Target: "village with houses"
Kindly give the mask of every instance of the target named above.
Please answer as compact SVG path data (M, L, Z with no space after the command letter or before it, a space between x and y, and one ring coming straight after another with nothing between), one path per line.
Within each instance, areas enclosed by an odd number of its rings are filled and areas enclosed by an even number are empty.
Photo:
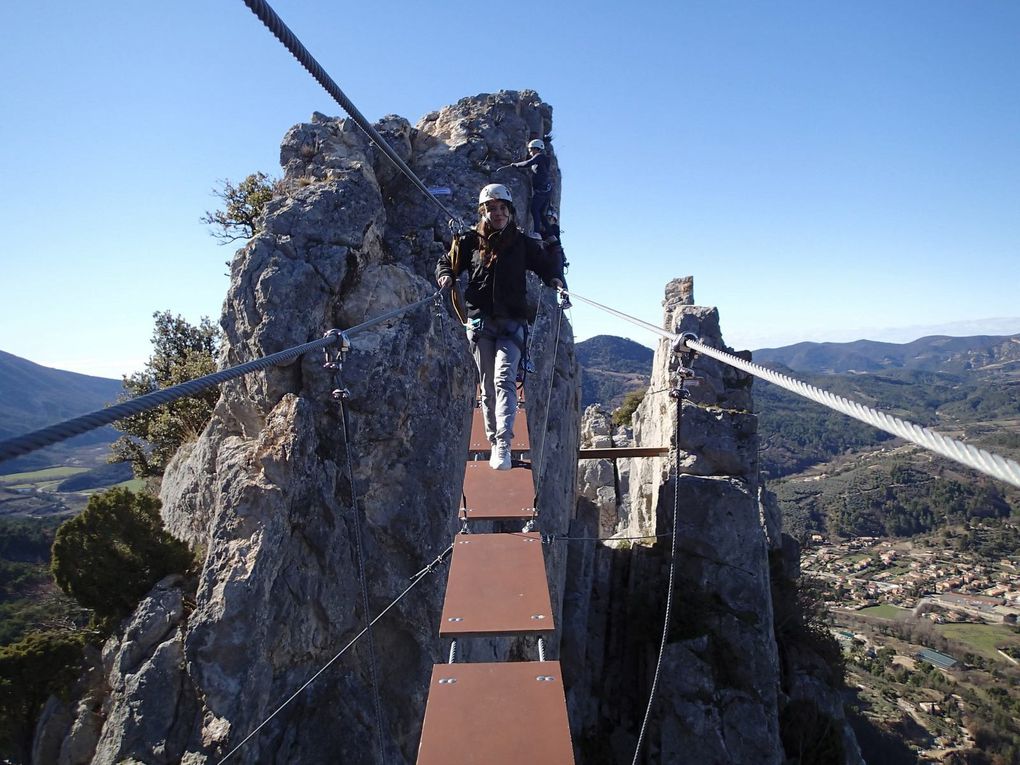
M846 664L848 692L863 715L881 722L908 744L917 763L969 763L960 753L975 750L1015 752L1015 733L1020 727L1020 550L1002 556L962 550L938 537L891 539L864 537L833 542L815 533L805 540L801 558L802 575L818 582L832 621L830 630L841 646ZM1011 762L992 758L988 762Z

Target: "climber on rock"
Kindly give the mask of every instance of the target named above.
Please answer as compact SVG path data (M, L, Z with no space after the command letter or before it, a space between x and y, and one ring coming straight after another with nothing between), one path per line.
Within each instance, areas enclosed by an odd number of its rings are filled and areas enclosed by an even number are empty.
M482 412L487 436L492 447L489 465L496 470L508 470L511 466L510 447L517 408L516 373L524 349L526 328L529 317L526 296L526 270L534 271L548 286L563 290L562 250L556 244L548 246L524 235L518 227L511 194L505 185L492 183L481 189L478 206L480 220L474 229L454 238L450 251L439 259L435 272L437 283L442 290L451 287L459 274L468 270L469 280L465 292L466 316L461 316L479 375Z
M521 168L530 168L532 172L531 180L532 192L530 208L532 223L535 234L540 238L545 237L545 213L550 201L552 189L552 183L550 169L551 161L545 150L545 145L542 140L534 139L527 144L529 158L519 162L511 163L510 167Z
M559 247L561 254L564 272L567 271L569 264L567 260L563 249L561 237L561 230L559 224L559 216L557 211L553 206L548 206L545 213L544 240L549 247Z

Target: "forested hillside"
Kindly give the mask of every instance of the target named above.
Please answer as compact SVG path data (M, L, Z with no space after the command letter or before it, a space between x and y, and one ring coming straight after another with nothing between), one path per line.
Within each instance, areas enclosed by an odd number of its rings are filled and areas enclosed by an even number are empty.
M648 347L624 338L601 335L575 344L576 354L582 370L581 385L582 408L598 402L610 411L620 405L628 392L647 389L652 365L653 351Z
M975 517L997 517L1020 513L1020 491L908 445L879 430L841 415L768 383L755 382L755 398L762 440L761 465L783 507L788 528L798 534L814 531L842 536L911 535ZM803 367L881 367L881 372L816 373L769 365L819 387L1013 459L1020 459L1020 372L1013 356L1016 338L936 338L904 346L863 342L848 344L802 344L762 355L786 359ZM930 371L939 365L934 353L941 347L946 351L940 365L954 372Z

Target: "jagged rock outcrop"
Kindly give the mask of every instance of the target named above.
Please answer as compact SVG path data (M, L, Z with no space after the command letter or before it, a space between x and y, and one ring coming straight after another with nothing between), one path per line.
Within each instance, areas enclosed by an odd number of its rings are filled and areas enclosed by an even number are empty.
M569 565L569 578L577 578L579 591L565 609L564 666L586 668L567 677L572 718L585 763L631 761L659 645L670 547L668 536L672 531L674 488L677 513L677 562L671 627L662 660L657 700L651 717L643 755L649 763L781 763L786 761L781 733L782 710L792 699L802 699L843 726L842 743L847 764L861 761L853 737L843 719L841 702L830 677L818 675L818 658L779 648L774 631L773 577L795 577L795 551L781 531L781 514L758 478L757 425L751 410L751 377L705 357L686 358L697 375L684 405L677 439L677 402L669 396L680 361L664 339L656 350L651 385L633 418L634 446L670 446L669 456L617 460L616 471L599 460L580 470L578 514L570 532L576 537L613 536L616 541L586 549L577 544ZM664 328L674 332L693 332L702 343L725 350L716 309L693 306L693 281L689 276L666 285ZM582 431L595 434L607 431L604 413L587 410ZM617 523L607 523L612 507L619 515ZM625 492L620 490L619 475L628 475Z
M175 457L162 484L163 514L168 529L206 553L193 606L183 611L180 589L154 592L104 654L105 692L94 751L66 762L204 763L218 760L359 633L365 623L356 550L360 530L370 615L377 614L408 586L408 579L447 548L454 533L476 376L461 329L446 307L427 306L355 334L338 379L322 368L322 353L228 383L204 434ZM446 217L397 172L351 121L318 115L288 131L280 150L286 193L271 200L259 233L236 255L223 311L223 365L232 365L319 338L330 328L346 328L432 294L434 261L451 243ZM363 639L231 758L238 763L370 762L381 745L387 763L414 762L431 664L445 659L437 634L445 575L427 576L372 632L383 719L381 732L375 720L369 642ZM551 108L530 91L480 95L426 116L414 127L401 117L385 117L377 127L426 184L450 188L444 203L467 222L474 222L478 189L495 178L496 168L522 157L527 139L551 131ZM530 300L541 309L533 331L532 357L538 371L528 377L528 409L533 447L543 458L540 506L546 531L562 534L572 512L577 442L577 373L571 331L550 292L533 282ZM564 555L554 552L547 563L555 604L563 597ZM529 191L523 171L501 172L524 212ZM469 651L489 657L526 647L480 640ZM331 393L342 386L351 392L344 413Z

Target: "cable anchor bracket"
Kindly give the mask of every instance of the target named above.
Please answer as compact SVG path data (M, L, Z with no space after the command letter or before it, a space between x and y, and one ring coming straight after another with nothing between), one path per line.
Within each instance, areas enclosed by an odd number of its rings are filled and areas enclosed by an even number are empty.
M330 346L327 345L324 349L325 360L323 368L339 372L342 368L344 357L346 353L350 351L351 347L350 341L346 333L341 330L333 328L324 333L323 337L333 337L337 348L331 352Z
M673 386L669 393L671 398L680 400L690 398L691 394L689 387L695 387L701 383L693 368L693 362L697 352L688 345L688 341L698 342L698 336L691 332L684 332L679 334L673 343L672 350L678 360L678 367L672 374Z
M322 368L332 371L334 387L330 394L333 400L342 402L351 399L350 389L343 385L341 375L346 353L350 351L351 347L350 341L345 332L337 329L331 329L325 333L324 337L333 337L336 348L332 350L329 345L324 348L325 361Z
M559 288L557 291L557 298L560 309L565 311L573 307L570 299L569 292L564 288Z

